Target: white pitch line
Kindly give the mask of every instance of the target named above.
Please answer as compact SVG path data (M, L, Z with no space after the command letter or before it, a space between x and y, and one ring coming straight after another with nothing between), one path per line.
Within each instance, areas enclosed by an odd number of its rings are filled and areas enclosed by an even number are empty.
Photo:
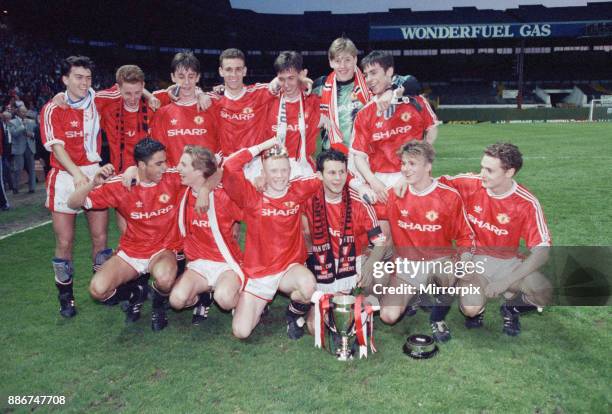
M36 224L36 225L28 227L24 229L18 230L14 232L10 233L6 235L0 236L0 240L2 240L10 237L39 227L52 223L52 219L44 222Z

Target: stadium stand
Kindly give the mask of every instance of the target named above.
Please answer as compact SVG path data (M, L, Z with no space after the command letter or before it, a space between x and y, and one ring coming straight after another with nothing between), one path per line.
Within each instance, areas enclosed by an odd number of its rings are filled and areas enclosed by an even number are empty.
M116 0L100 3L76 3L65 0L44 3L26 0L9 9L10 13L0 16L0 23L15 32L14 46L7 43L0 50L3 61L10 62L1 69L0 87L5 95L14 86L27 95L46 96L49 89L58 90L53 68L59 57L71 53L82 53L93 57L98 65L95 82L101 85L110 84L115 67L130 61L145 69L149 89L168 84L168 64L173 53L184 48L193 49L203 65L202 85L209 88L219 82L217 71L218 55L225 47L239 47L247 53L248 82L265 82L273 77L272 63L279 50L294 49L303 52L305 65L313 77L327 73L329 69L326 53L330 40L344 34L356 42L362 54L374 49L386 49L394 54L397 73L410 73L418 78L434 103L441 105L517 105L518 100L503 92L522 88L522 104L548 105L535 90L571 90L577 86L589 100L609 93L612 87L609 63L612 50L612 19L612 2L590 3L586 6L566 7L525 6L504 10L483 10L472 7L457 7L447 11L413 11L409 9L391 9L388 13L334 14L327 12L308 12L298 15L260 14L249 10L233 9L229 0L213 0L205 2L175 1L152 8L143 0L134 1L127 5ZM537 22L562 25L587 22L582 34L512 38L398 39L380 39L373 35L372 27L456 25L517 25ZM61 18L75 23L58 27L51 35L27 33L27 27L43 27L48 21L59 18L61 13ZM12 74L16 70L25 75L19 83ZM24 69L23 61L33 62L34 70ZM98 18L93 22L86 18L93 10ZM518 77L522 67L522 84Z

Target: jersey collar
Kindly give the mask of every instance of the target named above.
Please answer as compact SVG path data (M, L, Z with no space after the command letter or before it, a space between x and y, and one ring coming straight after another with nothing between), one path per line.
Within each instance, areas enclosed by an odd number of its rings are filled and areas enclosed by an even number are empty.
M422 197L427 195L434 191L437 188L438 184L438 180L434 178L431 184L423 190L421 191L416 191L411 184L410 186L409 184L409 189L410 193L416 196Z
M506 193L500 194L499 195L494 193L489 189L486 189L488 195L493 198L498 199L503 199L508 197L512 195L516 190L518 185L517 184L515 180L512 180L512 185L510 189Z
M229 94L227 90L224 91L224 96L231 100L235 101L241 99L245 94L247 89L244 85L241 91L238 95L232 96L234 95Z

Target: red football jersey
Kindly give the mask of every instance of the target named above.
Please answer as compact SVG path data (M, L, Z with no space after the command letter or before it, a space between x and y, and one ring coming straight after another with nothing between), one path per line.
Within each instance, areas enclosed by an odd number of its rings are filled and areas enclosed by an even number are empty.
M471 223L476 235L477 253L498 257L506 258L515 256L522 238L529 249L538 246L550 246L552 242L543 212L537 198L524 187L514 182L512 188L506 194L496 195L482 187L482 181L480 175L464 174L453 176L443 176L438 179L457 189L464 201L468 218Z
M61 170L66 170L55 157L52 151L52 145L57 144L62 144L73 162L78 166L84 166L98 163L88 160L84 145L85 136L84 127L84 111L70 108L62 109L49 101L41 110L40 119L40 130L42 143L47 150L51 152L50 161L51 167ZM97 141L97 151L99 155L101 151L101 140L98 134Z
M461 197L456 190L435 180L428 188L420 192L416 192L410 186L403 198L399 198L393 189L388 190L387 213L389 220L394 245L398 255L413 260L430 260L453 255L456 251L453 247L453 239L460 251L472 250L474 243L474 234L469 224Z
M169 166L176 166L180 159L185 145L199 145L205 147L215 153L219 152L219 144L217 134L217 129L214 118L209 111L198 111L196 104L186 105L176 103L172 103L162 107L156 113L152 126L151 137L163 143L166 147L167 161Z
M399 172L401 168L401 159L397 153L403 144L412 140L422 140L426 130L436 125L438 120L432 117L433 112L427 103L422 99L417 99L420 110L412 103L401 102L395 105L395 111L389 119L385 119L385 115L378 115L375 101L371 101L357 114L354 124L351 151L364 154L368 156L371 171L384 173Z
M217 221L217 227L213 229L209 216L211 214L212 206L202 215L197 214L195 210L197 195L191 188L187 188L182 198L179 217L179 227L184 238L184 251L188 260L204 259L219 262L226 262L222 251L232 256L236 262L241 263L242 259L242 252L237 242L232 235L232 226L237 221L241 221L243 217L242 211L229 197L223 188L220 186L213 191L215 216ZM223 241L222 246L217 243L213 230Z
M317 139L320 130L319 125L321 113L320 108L320 99L316 94L312 94L303 99L303 107L305 122L305 132L306 144L305 153L308 161L314 170L317 170L312 159L316 150ZM286 102L286 118L287 130L285 138L285 144L290 158L298 160L301 154L301 137L298 120L300 109L300 102L297 100L293 102ZM259 136L255 143L260 143L272 137L277 135L278 125L278 119L280 99L272 102L269 107L264 133Z
M266 138L267 132L263 130L267 116L268 105L277 98L269 92L267 84L256 84L245 88L242 94L237 98L230 98L226 93L218 99L213 99L213 105L207 110L213 114L217 122L220 148L223 156L225 157L243 148L247 148ZM264 138L260 137L264 132Z
M376 214L372 206L365 203L361 200L356 192L350 189L353 232L355 242L356 254L360 256L367 247L370 239L373 241L382 236ZM334 257L339 258L339 245L343 236L344 226L342 214L342 200L340 199L334 202L326 201L325 205L329 230ZM314 227L313 198L310 198L305 205L304 214L306 215L311 232Z
M135 145L142 139L149 135L150 127L155 113L148 106L147 102L141 99L138 110L132 111L125 108L123 99L120 94L118 84L108 89L96 92L95 102L101 118L100 124L106 135L109 144L110 160L118 173L123 172L126 168L135 164L133 154ZM163 91L153 93L161 101L166 101L160 95L168 95Z
M248 278L257 278L278 273L284 270L292 263L304 264L307 254L301 224L301 217L300 206L317 191L321 188L321 182L316 176L300 177L290 181L288 189L282 197L272 198L263 193L258 192L254 186L244 177L242 167L254 157L248 149L244 149L227 158L224 164L223 185L228 194L244 212L244 217L247 227L243 269Z
M121 182L123 176L118 176L95 188L90 192L83 207L97 209L113 207L127 220L127 228L120 238L119 249L124 250L127 255L134 258L148 258L161 249L180 250L181 244L177 220L179 203L179 197L182 193L182 187L179 174L174 170L167 170L159 183L141 183L132 187L131 190L126 189Z

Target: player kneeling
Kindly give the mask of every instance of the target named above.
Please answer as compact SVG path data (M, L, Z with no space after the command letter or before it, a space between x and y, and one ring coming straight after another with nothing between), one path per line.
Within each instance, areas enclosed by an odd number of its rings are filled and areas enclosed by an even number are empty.
M480 328L483 324L483 318L487 299L503 295L506 299L500 310L504 321L503 332L510 336L518 335L521 329L519 319L520 314L548 304L552 295L551 282L537 270L547 262L552 241L541 206L536 197L513 179L523 164L522 154L515 145L508 143L497 143L487 147L481 159L481 174L461 174L453 177L445 176L439 179L457 189L463 198L468 216L476 235L476 252L474 260L481 270L460 281L460 287L471 287L474 294L462 296L460 302L461 310L466 317L465 325L469 328ZM521 238L531 254L525 259L519 252Z
M108 304L128 300L129 305L126 311L126 322L133 322L139 319L141 306L147 296L143 284L137 282L139 275L150 273L153 278L153 298L152 329L156 331L163 329L167 324L165 309L166 300L176 278L177 266L175 253L180 244L180 239L176 225L179 193L181 189L180 176L175 172L166 170L166 160L165 147L159 142L149 138L144 138L134 147L134 153L139 181L131 190L124 187L121 176L108 178L115 172L111 164L106 165L97 173L92 181L79 188L70 196L68 203L71 208L83 207L96 209L114 207L127 221L126 231L121 235L117 253L104 263L100 270L96 272L90 284L90 292L94 299Z
M373 263L383 259L385 239L380 228L374 208L362 201L354 190L350 189L347 183L348 172L346 155L339 150L329 149L319 154L317 158L317 173L323 181L323 189L307 201L304 211L307 220L312 243L311 252L308 261L308 266L317 279L317 290L327 293L348 294L358 285L362 285L372 278L365 275L362 279L362 272L372 271ZM308 327L310 332L314 332L314 311L308 314ZM367 251L369 241L377 248Z
M228 194L243 210L247 227L243 270L248 277L246 285L240 296L233 320L232 328L235 336L239 338L247 338L258 323L261 315L268 302L272 300L278 290L288 295L292 301L287 310L288 336L292 339L298 339L304 334L303 317L310 308L310 299L315 290L315 280L313 275L303 264L306 259L306 249L301 224L301 205L322 187L320 181L315 175L289 180L291 169L286 149L277 145L277 138L272 138L264 143L236 152L224 162L223 185ZM243 166L250 161L262 151L263 175L266 187L262 194L243 175Z
M401 147L401 172L409 187L402 196L397 196L393 188L388 192L387 213L396 250L395 273L381 301L382 306L380 316L384 323L394 324L400 317L413 297L419 294L433 294L435 302L429 318L434 338L440 342L447 341L451 338L449 329L444 320L450 308L453 297L450 290L434 289L434 283L436 288L449 288L455 285L455 269L459 269L454 258L457 253L461 254L461 259L465 261L471 260L471 249L473 245L474 236L467 219L462 200L456 190L431 177L432 164L436 154L431 144L419 141L410 141ZM453 240L457 247L457 251L453 246Z
M177 310L196 305L199 295L205 292L214 291L214 299L222 309L231 310L236 306L244 278L239 263L242 259L242 253L237 242L232 235L232 227L235 222L242 220L242 211L229 197L221 185L209 193L209 204L208 211L200 216L195 209L198 193L217 170L215 155L204 147L186 145L177 167L180 175L182 184L188 186L184 193L180 204L179 217L179 227L184 240L184 251L188 260L187 269L178 280L170 295L170 305Z

